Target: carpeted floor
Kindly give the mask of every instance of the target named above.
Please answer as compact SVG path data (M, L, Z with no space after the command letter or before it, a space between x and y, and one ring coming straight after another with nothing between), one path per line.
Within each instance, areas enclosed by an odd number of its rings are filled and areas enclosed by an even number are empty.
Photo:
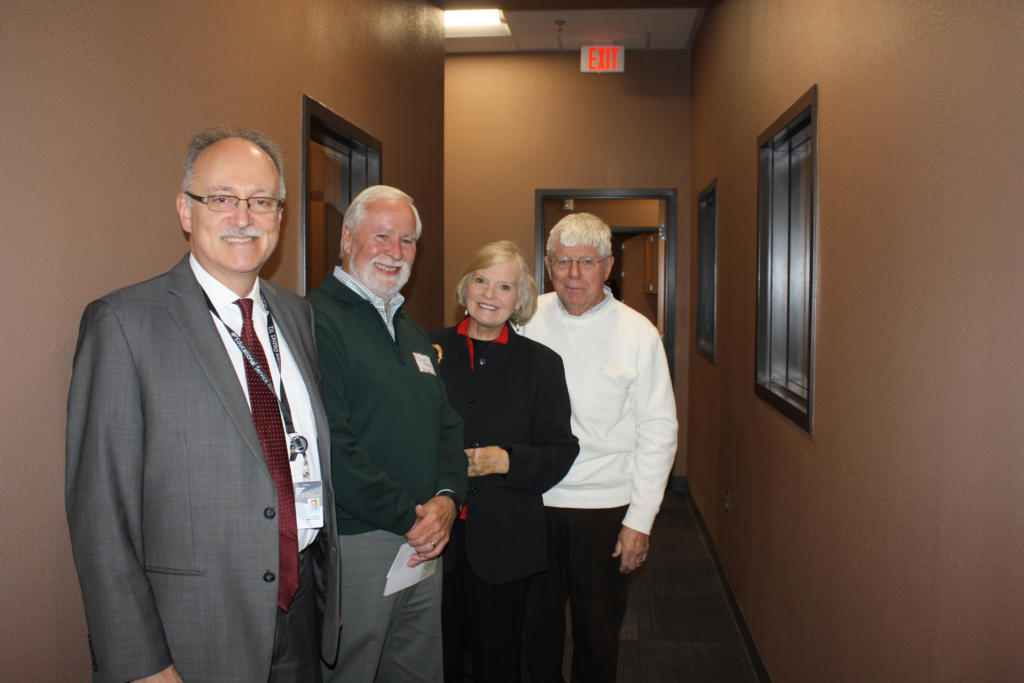
M762 664L749 654L742 632L733 615L728 595L719 576L715 560L707 544L688 489L668 491L652 532L652 547L647 565L632 579L627 610L620 637L618 683L674 683L678 681L744 683L768 680ZM571 643L567 643L565 678L569 680L568 662Z

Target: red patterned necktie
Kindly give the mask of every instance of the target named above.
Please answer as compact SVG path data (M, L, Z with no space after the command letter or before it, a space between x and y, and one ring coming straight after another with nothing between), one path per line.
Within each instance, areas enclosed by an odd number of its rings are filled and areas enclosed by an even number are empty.
M283 425L276 395L248 362L244 363L253 420L277 491L279 535L279 589L278 606L286 612L298 586L298 543L294 494ZM243 316L242 339L264 371L267 377L271 377L263 347L255 333L252 317L253 299L244 298L234 302L242 311Z

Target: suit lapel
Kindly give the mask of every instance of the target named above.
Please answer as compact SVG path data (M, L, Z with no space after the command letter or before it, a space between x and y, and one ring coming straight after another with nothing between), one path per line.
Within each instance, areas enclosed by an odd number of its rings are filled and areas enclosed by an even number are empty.
M315 352L315 342L312 338L312 333L302 316L297 316L295 307L284 304L273 286L268 286L267 281L261 281L261 291L266 297L275 323L286 341L308 391L317 431L317 444L321 459L322 479L330 481L330 438L328 422L321 398L321 388L319 370L314 366Z
M186 255L184 259L170 271L171 283L170 291L174 299L167 309L181 329L194 354L198 365L206 375L240 435L255 458L266 467L266 461L253 422L252 415L236 373L225 350L224 345L211 317L203 291L193 275Z
M297 320L291 307L284 305L274 288L265 281L261 281L261 291L266 298L272 314L275 324L286 341L307 387L314 391L317 387L317 375L312 368L306 344L308 334L304 337L301 331L301 322Z

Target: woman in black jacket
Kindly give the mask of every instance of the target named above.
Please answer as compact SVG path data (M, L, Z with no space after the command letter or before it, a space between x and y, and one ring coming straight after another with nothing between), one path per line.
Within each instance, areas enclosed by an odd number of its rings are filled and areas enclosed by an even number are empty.
M537 287L521 250L509 240L486 245L468 261L455 296L468 315L460 324L431 334L450 401L464 421L464 444L468 459L469 493L446 550L442 616L446 683L462 683L465 652L468 644L474 683L519 682L524 608L530 576L547 568L546 522L541 494L564 478L578 452L578 442L570 430L570 406L561 357L547 347L517 334L509 323L524 324L536 309Z

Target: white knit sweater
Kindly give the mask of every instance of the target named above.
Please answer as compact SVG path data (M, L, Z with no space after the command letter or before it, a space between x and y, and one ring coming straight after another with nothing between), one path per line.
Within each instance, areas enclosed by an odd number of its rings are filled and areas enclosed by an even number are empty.
M648 534L659 509L675 455L678 429L674 396L665 353L657 329L642 315L618 301L606 290L605 302L578 317L566 313L554 292L539 297L537 313L523 329L523 334L556 350L563 359L572 408L572 430L580 442L580 453L566 477L543 496L545 506L571 508L610 508L629 504L623 525Z

